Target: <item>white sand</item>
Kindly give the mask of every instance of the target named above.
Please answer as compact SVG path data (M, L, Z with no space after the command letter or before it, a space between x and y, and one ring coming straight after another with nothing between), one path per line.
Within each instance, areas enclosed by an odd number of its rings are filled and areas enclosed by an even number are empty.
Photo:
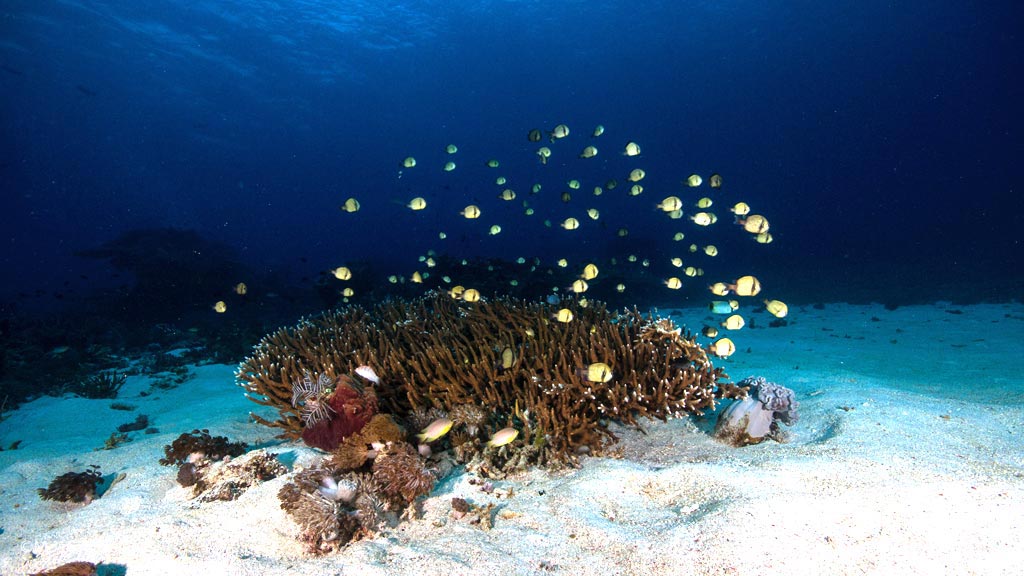
M164 444L196 427L280 452L289 464L309 465L316 451L272 440L273 431L247 422L246 413L254 407L233 384L233 366L200 366L196 380L153 396L136 397L150 382L132 377L118 399L139 406L135 412L110 410L110 401L42 398L24 406L0 424L0 446L22 439L20 450L0 452L0 574L23 574L78 559L124 566L129 574L595 574L1024 574L1024 377L1019 368L1020 345L1024 340L1024 305L977 305L951 315L949 304L885 309L875 306L828 305L824 310L794 309L789 327L747 329L735 336L740 352L723 364L734 379L757 374L795 389L802 406L792 441L734 449L709 438L714 416L651 423L642 431L618 428L622 458L590 458L579 469L556 473L535 470L514 481L497 482L496 494L484 494L461 469L439 484L424 504L425 517L331 555L310 558L295 539L297 528L279 508L276 493L287 477L266 482L232 502L197 504L174 482L175 469L158 465ZM125 471L127 478L89 506L71 508L40 500L35 491L59 474L96 463L106 475ZM449 517L451 497L499 504L493 530L488 532ZM95 451L118 425L140 413L148 414L159 435L133 434L135 440L114 450ZM677 313L695 328L704 312L685 310ZM495 496L511 487L512 498Z

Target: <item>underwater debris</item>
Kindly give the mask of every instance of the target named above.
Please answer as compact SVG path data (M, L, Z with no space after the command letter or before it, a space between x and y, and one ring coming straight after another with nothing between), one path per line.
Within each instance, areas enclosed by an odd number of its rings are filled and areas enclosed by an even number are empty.
M727 378L720 368L714 368L705 350L671 321L644 316L635 309L614 313L595 300L585 307L573 302L568 309L576 320L567 323L553 322L557 307L503 297L471 303L454 300L444 293L435 292L414 300L392 300L368 310L354 305L311 318L266 336L239 366L236 377L252 401L278 409L278 419L268 420L253 414L255 422L280 429L282 438L307 437L300 411L292 402L295 383L306 373L325 373L335 380L361 366L373 366L381 381L368 390L382 409L419 431L434 419L424 421L415 415L439 408L442 417L462 406L479 406L487 415L471 424L460 417L452 419L466 458L476 444L466 439L486 438L509 425L521 431L515 441L501 448L509 452L530 448L530 465L573 463L579 454L596 454L616 439L606 426L611 419L632 426L642 417L664 419L714 409L716 398L734 398L738 390L718 383ZM611 377L599 383L588 379L588 366L604 363ZM513 361L505 368L502 351L511 348Z
M69 472L56 477L46 488L36 489L42 500L88 504L97 497L97 486L103 481L99 465L89 465L85 471L79 472Z
M752 393L745 398L731 404L720 414L715 427L714 435L717 439L737 447L759 443L769 438L779 442L787 442L788 434L778 426L780 422L789 426L795 423L798 419L797 409L799 405L792 390L768 381L762 377L747 377L737 384L751 388Z
M113 432L104 442L104 446L99 449L106 450L111 450L116 448L125 443L131 442L131 439L126 432Z
M453 497L451 501L451 517L456 520L466 520L471 524L476 526L485 531L489 531L493 526L495 503L491 502L484 506L480 506L472 503L463 498L457 497Z

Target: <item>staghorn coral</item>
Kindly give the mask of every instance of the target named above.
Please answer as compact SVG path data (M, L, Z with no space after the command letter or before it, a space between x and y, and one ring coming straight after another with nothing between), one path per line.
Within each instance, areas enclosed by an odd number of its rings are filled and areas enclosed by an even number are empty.
M721 369L713 367L705 351L669 320L646 317L634 309L614 314L597 301L584 308L574 303L565 304L576 318L570 323L554 322L554 306L501 298L469 304L454 300L444 294L434 293L412 301L392 300L369 311L355 305L308 319L266 336L240 365L235 377L254 402L277 408L278 418L272 421L253 415L255 421L282 430L282 437L297 438L304 434L300 410L292 404L293 384L307 373L326 373L332 378L351 373L360 365L370 365L382 378L373 388L381 410L412 423L433 408L450 412L461 406L476 405L488 412L480 433L489 434L509 424L521 431L512 447L534 446L529 464L571 464L580 453L598 453L616 439L606 426L609 420L637 426L641 417L664 419L714 409L716 398L741 396L743 389L718 383L726 378ZM612 377L608 382L588 382L586 366L597 361L611 365ZM461 431L471 436L468 421L461 424Z

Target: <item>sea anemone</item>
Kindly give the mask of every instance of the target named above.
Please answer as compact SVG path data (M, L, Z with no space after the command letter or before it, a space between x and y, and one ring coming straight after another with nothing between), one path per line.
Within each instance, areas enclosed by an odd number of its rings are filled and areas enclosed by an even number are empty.
M380 486L383 493L389 497L401 501L406 504L411 503L419 496L427 494L432 490L436 478L424 465L422 460L413 447L407 443L388 443L380 452L373 462L373 478Z

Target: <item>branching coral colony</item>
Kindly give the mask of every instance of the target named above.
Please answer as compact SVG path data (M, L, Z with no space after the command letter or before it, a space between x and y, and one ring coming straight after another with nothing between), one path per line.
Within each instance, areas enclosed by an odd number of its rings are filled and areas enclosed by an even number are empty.
M240 365L236 377L254 402L277 408L278 418L270 421L253 414L254 421L280 429L282 438L303 439L312 446L335 452L334 462L347 462L350 470L368 462L384 441L359 432L379 410L415 432L434 417L448 415L455 422L450 435L432 446L436 451L450 445L460 462L485 456L492 468L572 464L580 454L598 454L616 439L607 426L609 420L636 426L640 417L661 419L714 409L716 398L743 398L747 389L722 382L727 378L720 368L714 368L704 350L669 320L646 317L635 310L614 314L596 301L585 307L570 303L571 322L556 321L557 310L547 305L503 298L467 303L436 293L413 301L388 301L370 311L354 306L310 318L266 336ZM489 446L481 440L508 426L520 431L514 441L502 447ZM592 366L608 366L595 375Z

